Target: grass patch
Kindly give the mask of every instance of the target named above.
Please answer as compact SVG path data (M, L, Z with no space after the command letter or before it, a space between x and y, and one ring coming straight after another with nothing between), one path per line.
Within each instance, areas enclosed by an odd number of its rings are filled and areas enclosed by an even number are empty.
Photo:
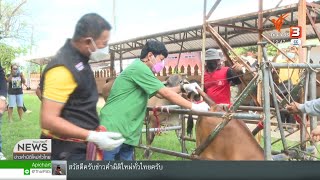
M153 142L151 146L169 150L181 152L181 147L180 142L179 142L175 132L173 131L170 131L166 132L162 132L161 135L155 137ZM151 158L151 160L182 160L182 158L163 154L159 153L153 152ZM195 142L186 141L186 147L189 154L196 148L196 146ZM144 159L143 154L144 154L144 150L139 148L135 148L136 155L136 159L138 160L142 160ZM142 137L142 143L146 145L146 139L145 132Z
M2 138L3 142L2 146L2 150L4 154L7 159L12 160L13 153L13 149L16 143L24 139L38 139L40 136L40 131L41 133L39 120L40 114L40 102L38 98L34 95L24 95L24 99L25 105L27 109L32 111L31 113L27 114L25 113L23 117L23 121L19 120L19 117L15 107L13 113L13 122L11 123L8 122L7 113L7 111L2 118Z

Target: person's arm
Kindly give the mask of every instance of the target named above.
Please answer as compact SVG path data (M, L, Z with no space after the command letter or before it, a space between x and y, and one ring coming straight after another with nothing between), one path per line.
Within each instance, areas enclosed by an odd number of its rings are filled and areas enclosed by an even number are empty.
M38 86L36 90L36 94L40 101L42 100L42 96L40 87Z
M158 92L159 94L171 102L178 105L188 109L190 109L194 111L208 111L210 108L208 104L204 102L202 102L198 104L193 103L185 99L175 92L170 89L166 87L162 87Z
M181 89L180 84L179 86L173 87L166 87L169 89L174 92L178 94L181 93ZM165 98L158 92L156 95L156 97L160 98L161 99Z
M21 73L22 84L26 87L26 90L30 90L31 89L28 85L27 87L26 80L23 74Z
M22 84L23 84L27 87L25 83L26 83L26 80L22 72L20 75Z
M166 99L175 104L181 106L185 108L190 109L192 108L192 103L183 98L173 90L170 88L165 87L161 88L158 92L158 94L159 94ZM180 87L179 88L180 90Z
M299 109L302 113L306 113L310 115L317 116L319 116L320 114L320 97L319 99L315 99L310 101L305 102L304 104L300 104L298 107Z
M236 85L241 84L240 78L239 77L235 77L237 76L231 68L230 67L227 71L227 74L228 82L231 82Z
M84 129L73 124L61 117L60 117L64 104L57 102L44 98L42 99L41 114L41 127L50 131L56 134L67 137L71 137L85 140L88 136L89 134L89 130Z
M25 83L27 82L23 83L23 84L26 88L26 90L30 90L31 88Z
M39 85L36 90L36 94L40 101L41 101L42 97L41 91Z
M208 111L210 107L204 102L199 104L194 104L186 100L176 93L174 90L179 91L177 86L172 90L164 86L161 81L154 76L154 74L152 74L150 70L146 71L143 70L145 69L141 69L141 71L134 71L131 75L132 80L138 85L147 93L149 97L158 93L163 97L167 99L173 103L179 105L183 107L197 111ZM183 86L184 89L190 91L196 91L196 85L192 83L192 84Z

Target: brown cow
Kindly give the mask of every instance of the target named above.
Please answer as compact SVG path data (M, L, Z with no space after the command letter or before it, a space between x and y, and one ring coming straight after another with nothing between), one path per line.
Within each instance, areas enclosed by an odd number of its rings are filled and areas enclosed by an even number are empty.
M200 159L211 160L264 160L264 155L263 150L255 139L250 131L244 122L240 120L232 119L219 133L216 137L204 150L199 156ZM222 120L222 118L212 117L200 117L196 124L196 141L197 147L207 139L210 134ZM212 107L210 111L215 112L225 112L220 104Z

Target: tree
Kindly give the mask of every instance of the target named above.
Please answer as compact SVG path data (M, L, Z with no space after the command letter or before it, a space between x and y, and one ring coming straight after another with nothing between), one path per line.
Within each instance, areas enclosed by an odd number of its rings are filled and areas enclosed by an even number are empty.
M26 16L22 6L26 3L26 0L0 0L0 58L0 62L5 69L8 70L10 66L12 61L18 56L22 54L26 54L27 48L22 46L20 47L13 47L10 42L25 41L31 37L27 31L28 29L28 24L26 21Z
M275 56L277 54L277 50L276 47L272 46L274 45L269 44L265 47L267 47L267 54L270 56Z
M235 48L235 52L239 55L243 55L247 53L247 52L251 52L255 54L256 54L258 50L258 46L245 46L247 47L243 47ZM272 45L271 44L267 44L266 46L267 50L267 55L270 56L275 56L277 52L277 49Z
M242 56L240 55L245 55L246 57L247 52L251 52L255 54L256 54L258 49L257 50L257 46L248 46L244 47L234 48L234 50L236 54ZM233 54L231 57L234 58L235 58Z
M7 70L9 70L12 60L13 60L19 55L28 53L26 48L15 48L11 46L7 45L3 43L0 43L0 60L2 67L6 69Z
M9 38L12 39L25 39L26 32L25 31L27 27L27 24L25 20L25 15L22 7L26 2L26 0L12 1L0 0L0 40Z

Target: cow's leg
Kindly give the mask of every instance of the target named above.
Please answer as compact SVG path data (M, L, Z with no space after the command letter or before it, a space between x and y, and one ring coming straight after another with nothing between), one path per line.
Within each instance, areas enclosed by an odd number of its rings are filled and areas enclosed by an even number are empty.
M157 123L156 123L154 118L152 115L150 118L150 124L149 128L157 128ZM149 132L150 145L151 144L152 144L153 141L155 137L155 133L156 133L154 130L153 132Z

